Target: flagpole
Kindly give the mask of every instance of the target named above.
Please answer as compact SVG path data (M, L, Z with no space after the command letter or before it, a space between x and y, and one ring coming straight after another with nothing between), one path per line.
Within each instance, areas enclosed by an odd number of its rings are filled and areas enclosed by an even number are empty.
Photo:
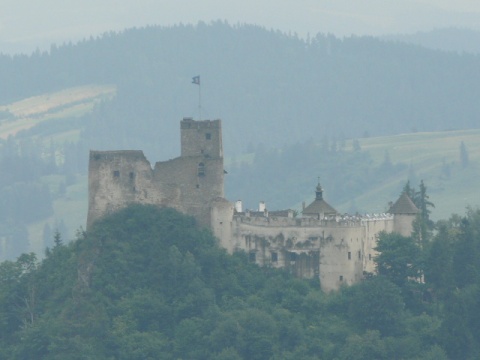
M201 84L199 81L199 88L198 86L199 92L199 120L202 120L201 111Z
M195 75L192 79L192 83L196 85L198 85L198 93L199 91L198 100L198 106L199 120L201 120L201 115L202 117L201 110L201 84L200 75L196 76Z

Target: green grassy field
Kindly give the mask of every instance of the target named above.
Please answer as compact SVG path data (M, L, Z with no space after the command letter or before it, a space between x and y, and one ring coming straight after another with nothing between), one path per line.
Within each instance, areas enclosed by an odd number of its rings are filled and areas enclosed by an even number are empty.
M91 110L100 101L112 98L116 92L115 86L107 85L89 85L65 89L57 92L45 94L28 98L6 105L0 107L0 111L8 111L16 117L11 120L0 121L0 139L6 139L8 136L17 134L19 131L29 129L36 125L45 121L58 119L58 120L80 116Z
M408 165L418 182L411 185L418 187L418 183L423 179L427 187L430 199L436 206L432 213L432 219L448 218L451 213L463 214L467 206L480 207L480 188L478 179L480 174L480 129L472 130L418 133L364 139L360 140L362 149L370 153L375 162L380 163L384 160L387 151L392 163L404 163ZM371 191L359 195L355 200L357 206L373 212L381 212L385 210L385 206L406 182L407 175L402 178L383 182L382 186ZM460 156L460 147L462 140L468 149L469 161L467 168L462 167ZM348 208L349 204L342 204L339 208ZM349 146L353 146L350 141Z

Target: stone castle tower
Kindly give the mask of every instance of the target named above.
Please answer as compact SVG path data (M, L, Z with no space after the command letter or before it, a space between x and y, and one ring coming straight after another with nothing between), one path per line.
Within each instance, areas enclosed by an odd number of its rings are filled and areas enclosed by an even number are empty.
M181 156L171 160L156 163L153 169L141 150L127 151L91 151L89 162L89 204L87 222L87 228L91 226L96 220L105 215L127 206L132 203L152 204L174 208L184 213L193 215L201 225L210 226L210 209L211 203L215 198L224 198L224 174L221 120L194 121L190 118L184 118L181 122Z

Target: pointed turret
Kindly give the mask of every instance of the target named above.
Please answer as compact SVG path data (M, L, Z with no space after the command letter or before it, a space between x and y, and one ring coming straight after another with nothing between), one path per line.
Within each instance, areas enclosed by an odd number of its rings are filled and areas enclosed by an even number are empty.
M323 188L321 186L320 182L319 182L316 188L316 200L323 200Z
M323 199L323 189L319 181L315 193L316 195L315 200L303 210L303 215L309 217L315 217L321 219L327 216L335 216L338 212Z
M410 198L405 192L403 192L397 201L392 205L388 211L391 214L416 215L419 211L419 210Z
M399 198L390 208L388 212L393 215L394 219L394 226L393 230L398 233L402 235L407 237L411 235L413 230L413 223L417 215L420 211L409 197L406 192L403 192Z

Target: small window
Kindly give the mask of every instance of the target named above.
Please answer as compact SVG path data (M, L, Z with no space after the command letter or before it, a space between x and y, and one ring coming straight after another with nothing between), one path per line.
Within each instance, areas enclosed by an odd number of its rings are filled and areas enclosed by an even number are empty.
M297 254L292 252L290 253L289 254L290 261L295 262L297 259Z
M113 173L113 175L116 179L117 178L120 176L120 172L117 170L116 169Z
M206 140L211 140L211 133L206 133L205 136Z
M358 259L361 259L361 251L358 251Z
M256 262L256 253L254 252L250 252L249 255L249 261L252 262Z
M348 252L348 260L351 260L351 252Z
M201 177L205 176L205 166L203 162L198 164L198 176L202 176Z
M271 252L271 261L276 263L277 261L278 263L278 256L277 252Z
M196 188L199 189L200 187L200 185L198 184L196 184Z
M371 260L372 260L371 254L368 255L370 261Z
M343 280L343 275L340 275L339 277L339 281L342 282Z
M129 175L130 180L133 180L135 175L134 176L134 172L130 172Z

